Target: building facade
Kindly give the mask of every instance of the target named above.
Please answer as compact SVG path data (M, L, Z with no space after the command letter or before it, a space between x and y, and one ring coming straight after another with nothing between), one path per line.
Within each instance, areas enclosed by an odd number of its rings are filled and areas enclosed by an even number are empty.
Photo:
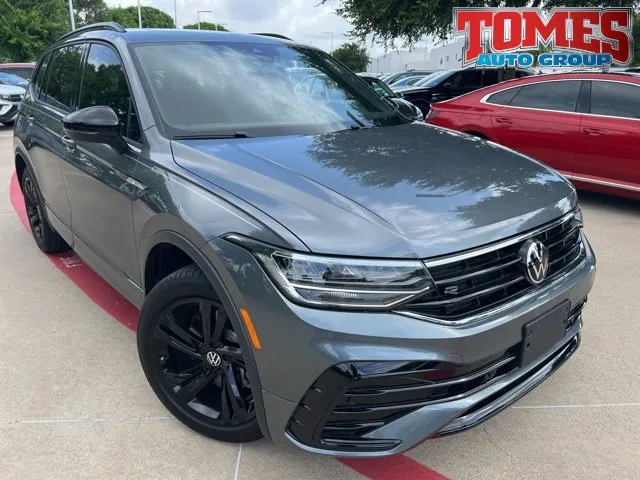
M376 58L372 59L368 69L369 72L387 72L389 73L414 69L417 70L442 70L462 67L462 54L465 43L465 39L461 38L449 43L441 46L416 48L411 50L400 50L389 52Z

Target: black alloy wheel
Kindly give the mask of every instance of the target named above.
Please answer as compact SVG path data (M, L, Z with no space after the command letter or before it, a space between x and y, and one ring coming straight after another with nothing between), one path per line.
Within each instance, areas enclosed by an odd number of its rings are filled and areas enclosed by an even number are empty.
M27 215L34 238L39 245L43 243L43 227L42 220L43 216L39 200L32 177L26 175L23 180L23 192Z
M22 174L21 184L27 216L34 239L39 248L46 253L56 253L66 251L70 248L62 237L57 233L49 223L44 211L44 206L36 180L29 166L26 166Z
M203 273L192 265L173 273L156 285L146 300L141 313L138 335L138 344L141 361L149 382L160 399L175 416L188 426L203 434L220 440L237 442L254 440L261 437L257 422L253 394L242 350L236 333L224 307L218 299Z

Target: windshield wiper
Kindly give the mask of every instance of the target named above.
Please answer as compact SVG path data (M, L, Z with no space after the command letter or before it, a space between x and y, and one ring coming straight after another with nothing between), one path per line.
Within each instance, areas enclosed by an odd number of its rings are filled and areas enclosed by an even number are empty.
M174 137L177 139L221 139L244 138L253 138L245 132L237 131L233 133L223 134L215 134L193 135Z
M346 114L358 125L352 125L349 129L356 130L357 130L361 128L365 128L366 126L363 122L358 119L351 111L347 110L346 109Z

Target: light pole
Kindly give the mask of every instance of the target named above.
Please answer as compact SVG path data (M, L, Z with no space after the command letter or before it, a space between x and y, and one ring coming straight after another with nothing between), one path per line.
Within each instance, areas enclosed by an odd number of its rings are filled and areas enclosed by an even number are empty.
M68 2L70 18L71 27L72 31L75 30L75 22L73 9L73 5L72 0L69 0Z
M334 49L334 32L332 31L328 32L321 32L325 34L330 34L331 36L331 52L329 53L332 53Z
M198 30L200 30L200 13L214 13L210 10L198 10L197 12L197 16Z
M141 9L140 0L138 0L137 4L138 14L138 18L139 28L142 29L142 24Z
M178 28L177 17L177 0L174 0L174 20L176 30Z

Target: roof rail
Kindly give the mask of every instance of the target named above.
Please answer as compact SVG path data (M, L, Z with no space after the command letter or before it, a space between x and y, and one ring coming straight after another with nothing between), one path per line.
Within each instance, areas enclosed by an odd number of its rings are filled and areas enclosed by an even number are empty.
M114 22L101 22L84 26L76 29L68 33L61 36L57 41L58 42L89 31L96 30L110 30L122 33L127 31L120 23Z
M283 35L275 33L251 33L254 35L265 36L283 39L286 40L293 41L292 39Z

